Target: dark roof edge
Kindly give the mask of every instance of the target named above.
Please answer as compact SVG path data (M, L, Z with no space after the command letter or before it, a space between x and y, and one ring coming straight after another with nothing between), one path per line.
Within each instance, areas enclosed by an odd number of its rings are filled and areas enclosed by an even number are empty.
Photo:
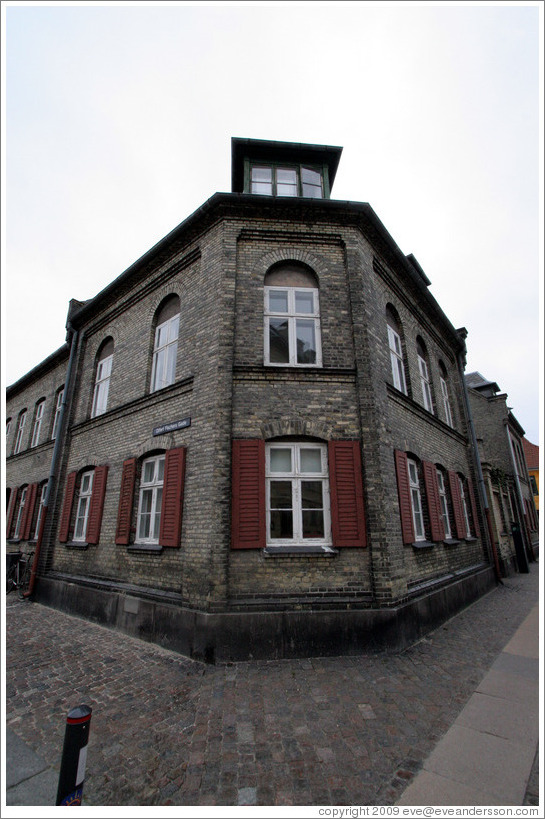
M269 205L277 210L282 207L293 208L298 206L340 212L350 216L363 218L374 228L381 239L387 244L395 259L408 276L435 314L449 331L460 350L465 349L465 345L453 325L428 289L426 279L400 249L371 206L367 203L338 200L291 198L258 197L254 194L217 192L151 248L94 297L83 303L82 307L72 313L71 318L72 325L76 328L81 325L88 315L140 269L144 267L156 255L184 232L196 226L200 220L208 219L210 223L220 216L219 207L239 204L256 206L258 201L261 208Z
M510 410L508 413L508 420L513 426L518 434L523 438L525 434L525 431L519 422Z
M9 398L15 395L37 377L45 373L56 365L62 362L63 358L68 358L69 354L69 346L66 342L65 344L52 353L15 382L6 388L6 397Z

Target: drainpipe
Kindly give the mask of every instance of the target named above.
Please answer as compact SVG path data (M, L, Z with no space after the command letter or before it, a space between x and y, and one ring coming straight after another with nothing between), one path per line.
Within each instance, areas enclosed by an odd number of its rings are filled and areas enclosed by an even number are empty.
M59 417L57 432L51 462L50 469L44 501L43 511L37 538L28 590L23 594L27 598L33 594L46 520L54 484L56 480L58 467L63 444L62 439L62 432L66 410L70 402L72 373L77 349L78 333L73 327L69 320L66 325L69 334L70 352L65 384Z
M503 585L500 568L497 547L494 538L489 506L479 452L477 439L470 406L469 396L466 382L464 374L465 366L465 355L460 352L457 357L459 370L462 383L462 391L468 422L478 480L478 487L487 525L488 537L492 552L495 575L497 582ZM464 352L465 354L465 335L464 338ZM459 330L458 335L462 337Z

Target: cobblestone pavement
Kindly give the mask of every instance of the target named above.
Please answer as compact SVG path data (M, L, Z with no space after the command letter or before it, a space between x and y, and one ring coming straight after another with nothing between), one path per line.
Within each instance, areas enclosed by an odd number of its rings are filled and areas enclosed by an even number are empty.
M536 602L539 588L538 563L533 563L530 574L513 576L420 642L399 654L206 665L35 603L7 598L6 639L6 721L15 733L58 770L67 711L84 702L93 708L85 784L84 805L261 805L392 805L472 694L488 668ZM529 798L537 799L537 777Z

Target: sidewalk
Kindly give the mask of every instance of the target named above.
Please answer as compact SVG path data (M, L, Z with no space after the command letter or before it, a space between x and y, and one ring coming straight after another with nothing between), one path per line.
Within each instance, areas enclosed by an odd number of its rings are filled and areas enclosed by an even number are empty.
M422 770L395 804L399 805L523 805L539 739L539 632L538 605L536 605L493 664L451 727L425 762Z
M539 587L538 564L533 563L529 575L515 575L401 654L240 663L208 666L29 601L7 601L6 646L7 805L54 805L67 711L84 702L93 708L83 801L86 806L142 805L304 806L538 804L537 767L532 768L538 739L537 682L537 606Z

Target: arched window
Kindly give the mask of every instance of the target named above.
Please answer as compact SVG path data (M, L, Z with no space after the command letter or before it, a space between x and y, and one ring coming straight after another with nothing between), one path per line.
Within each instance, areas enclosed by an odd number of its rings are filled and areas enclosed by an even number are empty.
M171 296L163 301L155 317L155 334L150 391L153 392L173 384L175 380L180 314L180 299L176 296Z
M18 419L18 423L17 428L16 437L13 454L17 454L21 451L23 443L23 439L25 424L26 422L27 410L25 409L20 412Z
M93 418L106 412L111 374L113 362L114 346L114 342L112 338L108 338L102 344L97 355L95 380L91 416Z
M397 312L391 305L388 305L386 311L387 328L393 387L408 395L407 382L405 371L401 324Z
M318 282L313 272L303 264L293 262L276 265L265 275L264 288L264 313L265 317L264 354L265 364L277 366L322 366L319 300Z
M35 410L34 423L31 442L31 447L37 446L39 442L41 427L44 413L45 405L45 399L41 399L36 405Z
M69 473L66 480L65 493L59 528L59 541L65 543L69 541L75 545L91 544L95 545L99 542L108 473L109 468L106 464Z
M418 362L423 402L425 409L433 414L433 405L431 384L431 380L428 362L428 357L425 345L423 341L419 336L416 340Z
M449 391L448 375L447 370L442 360L439 361L441 396L444 414L444 418L447 424L452 427L454 426L452 409L451 407Z
M55 409L52 428L51 439L54 441L58 433L58 429L61 415L62 404L64 395L64 385L60 388L59 388L56 394Z
M27 499L28 487L26 485L21 487L19 491L17 511L15 521L15 527L13 537L16 540L21 539L22 534L23 522L25 514L26 503Z

